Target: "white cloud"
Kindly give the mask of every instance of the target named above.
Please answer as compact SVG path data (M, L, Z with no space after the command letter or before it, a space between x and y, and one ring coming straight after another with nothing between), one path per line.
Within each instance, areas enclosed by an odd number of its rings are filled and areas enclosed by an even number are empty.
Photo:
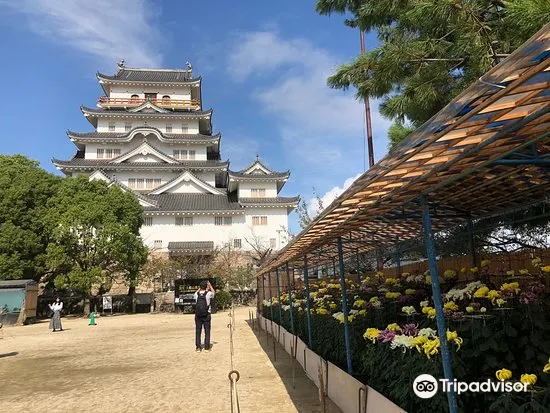
M335 56L327 50L316 46L306 39L285 39L275 31L257 31L243 34L236 40L228 58L228 70L234 81L243 82L249 78L259 82L260 86L255 88L251 94L251 99L259 102L264 113L276 120L289 158L295 157L315 167L324 167L328 165L340 165L349 153L350 143L359 146L364 133L364 115L362 103L354 98L353 93L330 89L326 84L326 79L344 59ZM372 111L373 133L375 137L375 151L379 156L385 153L387 144L386 132L390 122L379 115L376 102L372 102ZM351 155L363 157L354 150ZM348 170L349 175L357 170Z
M324 195L320 197L321 204L323 208L327 208L330 204L352 185L354 181L363 174L359 173L353 177L346 179L341 187L340 186L336 186L327 191ZM315 197L306 201L307 205L308 212L311 218L317 217L318 212L322 211L319 204L319 200Z
M159 67L162 62L162 55L157 51L160 40L160 34L152 21L159 12L146 0L0 0L0 6L8 7L13 11L26 17L30 28L38 34L59 43L70 46L79 51L92 56L111 65L123 57L130 67Z

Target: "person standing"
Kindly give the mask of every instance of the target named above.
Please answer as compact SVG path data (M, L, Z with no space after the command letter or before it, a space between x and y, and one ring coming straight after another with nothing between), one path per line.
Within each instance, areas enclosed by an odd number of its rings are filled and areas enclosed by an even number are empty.
M63 308L63 304L58 296L55 301L55 302L49 305L50 308L53 313L53 315L51 319L49 328L53 328L53 332L57 331L55 330L63 331L62 325L61 322L61 312Z
M207 352L211 350L210 336L211 326L211 302L215 295L215 291L210 282L211 281L201 281L199 288L194 294L195 304L195 315L196 337L196 352L202 352L201 337L203 327L205 334L204 349Z

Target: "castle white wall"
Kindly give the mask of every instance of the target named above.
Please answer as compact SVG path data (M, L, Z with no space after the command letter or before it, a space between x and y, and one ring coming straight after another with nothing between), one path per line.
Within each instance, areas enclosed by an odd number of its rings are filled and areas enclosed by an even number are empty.
M128 186L128 180L131 178L152 178L161 179L162 185L170 181L183 173L169 172L164 172L160 171L152 173L145 171L138 172L130 171L107 171L106 173L112 177L116 173L116 179L124 185ZM215 174L212 172L203 173L199 172L195 172L194 175L200 179L206 182L211 186L215 186ZM73 176L81 175L83 173L73 173ZM168 192L174 192L173 190ZM195 190L193 193L197 193Z
M145 98L145 93L157 93L157 99L160 99L167 94L173 100L191 100L191 87L187 86L173 87L163 87L145 86L141 87L119 86L112 85L110 91L110 98L117 98L130 99L132 95L137 94L141 100Z
M240 181L238 188L238 194L239 198L247 198L252 197L251 193L251 189L255 188L260 189L265 189L266 193L265 197L273 197L271 198L277 197L277 187L275 182L246 182Z
M207 160L207 145L171 144L161 142L155 139L155 141L149 138L153 135L149 135L147 141L153 146L168 156L173 156L173 150L188 150L186 151L195 150L195 160L200 161ZM87 144L85 150L85 159L97 159L97 149L121 149L121 155L137 147L143 142L143 138L141 136L137 136L131 141L123 144L109 143L97 143ZM133 163L137 161L132 158ZM158 161L158 158L154 158L155 161Z
M148 120L146 121L133 118L131 119L98 119L97 128L97 132L114 132L111 130L109 130L109 123L115 123L115 132L122 133L126 132L126 123L130 123L132 128L140 126L145 126L154 127L160 130L165 134L167 125L172 125L172 133L180 134L182 133L195 134L199 134L199 120L195 119L166 121ZM184 124L188 129L183 128Z
M274 238L276 251L283 247L286 239L285 234L280 230L288 228L288 218L286 208L246 208L246 215L232 215L232 226L218 226L214 225L215 215L193 215L193 226L175 226L175 216L153 216L153 226L142 226L141 235L145 243L149 248L153 248L156 240L162 241L162 250L167 250L168 242L203 241L213 241L216 246L222 246L229 241L233 244L233 239L241 239L242 250L252 250L251 246L246 242L246 238L253 243L259 241L266 247L270 247L270 240ZM268 216L268 226L252 226L252 216L262 216Z

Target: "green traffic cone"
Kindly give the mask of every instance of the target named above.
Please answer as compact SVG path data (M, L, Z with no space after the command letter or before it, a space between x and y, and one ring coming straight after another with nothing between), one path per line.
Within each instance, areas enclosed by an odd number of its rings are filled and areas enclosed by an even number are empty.
M91 314L90 321L89 325L96 325L95 320L95 312L92 312Z

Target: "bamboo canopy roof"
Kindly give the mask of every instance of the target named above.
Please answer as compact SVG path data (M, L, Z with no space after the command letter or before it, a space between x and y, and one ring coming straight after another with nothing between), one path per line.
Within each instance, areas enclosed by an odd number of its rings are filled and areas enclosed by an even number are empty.
M324 265L337 257L336 239L342 236L345 258L382 247L394 246L396 241L417 238L422 234L422 215L421 196L428 199L434 232L465 223L468 218L476 219L500 214L548 199L550 185L550 24L545 26L527 42L473 84L358 179L282 250L262 267L258 273L264 274L288 263L292 267L301 267L306 253L309 267Z

